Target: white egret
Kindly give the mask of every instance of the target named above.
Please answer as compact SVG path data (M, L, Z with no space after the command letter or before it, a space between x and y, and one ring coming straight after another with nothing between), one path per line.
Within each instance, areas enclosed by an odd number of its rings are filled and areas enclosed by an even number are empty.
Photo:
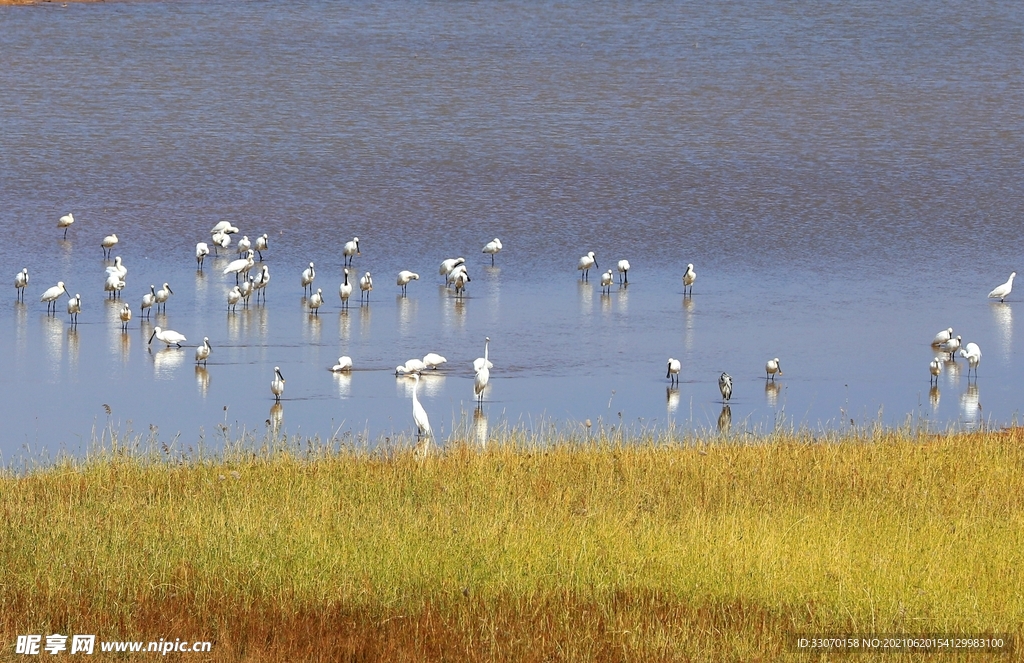
M465 263L465 258L461 257L457 258L444 259L440 265L439 272L440 275L446 277L446 283L449 282L447 278L451 271L457 266Z
M718 384L719 384L720 391L724 401L730 401L733 389L733 381L729 373L723 372L720 376Z
M959 335L954 338L951 338L939 346L939 349L944 352L948 353L949 359L955 362L955 354L961 345L962 337Z
M623 259L618 261L617 270L620 276L620 282L628 284L628 272L630 268L630 264L628 260Z
M263 262L262 250L268 250L268 234L265 233L261 236L256 238L255 243L255 249L259 256L259 261Z
M165 313L166 311L166 303L173 291L170 289L169 284L165 282L162 288L155 293L155 303L158 309L162 306Z
M101 247L103 250L105 258L109 258L113 247L118 243L118 239L115 233L104 237L101 243Z
M257 293L257 305L259 302L261 292L262 294L264 304L266 299L266 287L270 280L270 273L268 265L263 265L260 274L258 274L254 281L254 287Z
M776 374L781 375L783 374L780 364L779 358L776 357L767 361L765 366L766 372L766 381L769 376L773 382Z
M968 380L970 377L971 369L973 369L975 374L975 379L977 379L977 368L980 363L982 356L980 348L976 343L968 342L964 348L960 350L960 355L966 358L969 366L968 371Z
M204 260L207 255L209 255L210 250L208 244L205 242L200 242L196 244L195 254L197 262L197 269L202 270Z
M500 239L495 238L483 247L482 252L491 255L492 265L494 267L494 256L503 249Z
M300 282L304 289L304 296L308 287L310 294L312 294L312 284L316 276L313 262L310 262L308 267L300 274Z
M1013 281L1017 273L1014 270L1010 275L1007 281L993 289L988 295L989 298L998 298L1000 302L1003 302L1006 297L1011 294Z
M949 341L952 337L953 332L953 328L949 327L948 329L942 330L936 334L931 344L932 347L938 347Z
M211 228L210 233L211 235L222 234L227 234L238 233L239 229L227 221L220 221Z
M246 258L237 259L228 264L229 265L223 269L223 274L227 274L234 273L236 278L236 285L240 274L248 273L248 271L255 265L253 250L248 250Z
M667 371L666 378L670 379L670 384L677 384L679 381L679 375L681 368L681 364L680 360L669 357L667 364Z
M611 269L610 269L601 276L601 280L602 292L606 292L610 295L610 289L613 282L613 273Z
M586 255L580 257L578 262L577 269L581 271L581 280L588 280L590 267L599 268L596 259L595 253L591 251Z
M18 300L19 299L23 301L24 297L24 291L29 281L28 269L24 267L22 271L17 273L15 279L14 284L16 288Z
M66 240L67 230L74 222L75 220L72 213L69 213L65 215L60 217L57 225L58 229L64 229L64 234L63 239Z
M930 385L933 381L937 384L939 375L941 374L943 364L937 357L931 361L929 365L930 375Z
M243 238L238 242L236 250L239 255L247 252L252 248L252 244L247 236L243 236Z
M344 263L347 267L352 265L352 260L355 255L361 255L359 245L359 237L354 237L353 239L345 244L343 248Z
M203 344L197 347L195 353L195 360L196 364L202 362L206 366L208 358L211 352L211 346L208 337L204 337Z
M67 311L70 317L70 320L73 325L77 324L78 315L81 309L81 301L80 294L76 293L76 295L68 300L67 305Z
M275 366L274 371L274 377L271 383L271 390L275 397L275 401L280 401L280 398L284 391L285 387L285 380L282 375L279 368Z
M489 368L484 364L480 369L476 371L474 381L474 396L482 407L484 393L489 381Z
M474 371L479 371L483 366L489 369L493 367L493 365L489 360L488 356L489 350L489 337L485 337L485 350L484 357L480 358L476 358L473 362Z
M56 286L47 289L41 296L40 301L48 303L47 312L49 313L51 309L51 305L54 315L56 311L56 306L54 302L63 294L67 294L69 298L71 294L67 292L63 281L59 281Z
M401 287L403 296L407 295L407 286L410 281L419 279L419 274L406 270L401 270L398 275L396 284Z
M237 304L242 298L242 296L239 285L235 285L228 291L227 300L227 305L229 310L233 311L237 311Z
M437 369L442 364L447 362L446 358L436 353L431 352L425 355L422 360L426 368L433 369Z
M353 290L353 286L349 281L349 272L348 268L344 268L344 281L339 287L339 295L342 303L342 307L348 309L348 301Z
M417 428L417 439L422 436L431 437L431 430L427 413L419 401L417 395L419 380L419 375L414 373L414 385L412 393L413 411L413 416L414 422Z
M682 277L682 281L684 286L684 297L687 293L685 288L689 287L689 293L692 297L692 286L695 281L697 276L692 263L687 265L687 268Z
M316 292L311 295L308 301L308 307L314 315L318 315L318 309L323 303L322 289L318 288Z
M116 273L108 273L104 285L104 291L109 292L108 299L116 299L121 291L126 285L125 281Z
M370 272L367 271L360 279L359 283L361 292L361 303L364 292L366 296L366 302L369 303L369 292L373 289L373 284Z
M119 317L122 323L122 331L127 331L128 324L132 318L132 312L130 308L129 304L125 303L119 313Z
M140 313L145 313L148 318L150 311L156 300L155 290L155 286L151 284L151 292L144 295L141 302L140 309Z
M353 362L350 356L340 356L337 363L331 369L332 372L337 372L350 371L353 367Z
M162 329L161 327L156 326L148 342L150 345L154 337L168 346L175 345L180 348L181 347L181 343L187 340L185 336L175 331Z

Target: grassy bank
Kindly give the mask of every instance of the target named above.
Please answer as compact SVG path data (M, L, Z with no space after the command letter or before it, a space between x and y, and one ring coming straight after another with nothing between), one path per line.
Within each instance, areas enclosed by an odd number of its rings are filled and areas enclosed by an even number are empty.
M0 477L0 636L9 655L17 633L96 633L100 639L182 639L215 641L210 660L775 660L785 655L787 632L1024 632L1024 433L1014 431L922 437L889 431L822 442L799 436L775 436L747 445L662 440L537 440L515 433L485 451L456 443L422 461L408 451L331 450L293 441L260 450L248 442L210 460L177 461L114 449L91 459Z

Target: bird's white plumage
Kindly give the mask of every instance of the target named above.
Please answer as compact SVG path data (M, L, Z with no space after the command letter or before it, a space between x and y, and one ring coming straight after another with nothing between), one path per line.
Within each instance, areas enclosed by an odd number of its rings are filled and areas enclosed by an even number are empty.
M945 330L941 330L936 334L931 343L932 347L938 347L950 340L952 337L953 332L953 328L951 326Z
M249 250L246 257L234 260L225 267L223 271L225 275L233 273L235 274L237 279L240 274L247 273L255 264L253 251Z
M585 255L580 257L576 268L582 272L581 278L587 278L589 270L591 267L598 268L596 260L595 252L591 251Z
M617 266L617 270L620 275L620 279L624 281L622 282L628 283L628 272L630 268L630 264L628 260L623 259L618 261Z
M210 232L211 236L219 233L222 234L227 234L238 233L239 229L235 227L228 221L220 221L211 228Z
M681 370L681 364L680 360L670 357L667 362L667 372L666 377L673 383L678 382L679 377L678 377Z
M313 293L310 297L308 301L308 307L314 314L318 314L319 307L323 304L323 300L322 289L317 289L316 293Z
M435 369L447 362L446 358L436 353L430 352L425 355L422 360L426 368Z
M195 353L195 359L196 363L203 362L205 365L211 353L211 348L208 337L204 337L203 344L197 347Z
M473 365L474 371L478 371L482 368L485 367L489 369L493 367L493 365L489 360L488 353L489 355L489 337L485 337L485 352L483 357L477 358L473 361Z
M417 428L417 432L418 436L431 436L431 430L428 417L426 412L422 405L419 401L417 395L419 380L419 374L413 374L414 384L412 395L413 409L413 414L414 422Z
M1007 296L1009 296L1012 290L1012 284L1017 272L1013 271L1006 282L998 286L989 293L987 297L998 299L1002 302Z
M336 372L346 371L351 370L353 366L353 362L350 356L340 356L337 363L331 368L331 371Z
M175 345L180 346L181 343L187 340L183 334L169 329L163 329L157 325L154 330L149 340L150 344L154 337L168 346Z
M783 374L781 367L779 358L776 357L767 361L765 366L766 374L766 380L769 375L773 381L776 374L781 375Z
M279 367L275 366L274 371L274 377L271 383L271 389L276 401L279 401L281 396L284 392L285 388L285 381L280 371Z

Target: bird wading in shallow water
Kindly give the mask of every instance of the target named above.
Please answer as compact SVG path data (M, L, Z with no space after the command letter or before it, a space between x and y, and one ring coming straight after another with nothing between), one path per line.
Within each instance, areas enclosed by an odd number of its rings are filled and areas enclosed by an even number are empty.
M279 367L274 366L274 377L271 383L271 391L275 397L275 401L279 402L285 388L285 380L279 369Z
M1010 275L1007 281L993 289L988 295L989 298L998 299L1001 303L1011 293L1013 281L1017 273L1014 270Z
M667 373L666 378L670 379L670 384L678 384L679 380L679 375L681 368L681 364L680 360L669 357L667 364Z
M774 381L776 374L783 375L778 357L768 360L765 365L766 373L766 379L770 378L773 382Z
M492 266L494 266L494 258L496 254L500 252L503 248L500 239L496 238L489 242L483 247L482 252L491 256Z
M696 279L696 275L693 264L688 264L687 268L682 277L682 281L684 286L684 296L692 296L692 286ZM687 287L689 287L689 292L687 295Z
M733 381L729 373L723 372L720 376L718 384L719 384L720 392L724 401L730 401L733 390Z
M577 269L581 271L581 280L585 281L589 280L589 270L591 267L599 269L594 251L590 251L585 255L579 258L578 262Z

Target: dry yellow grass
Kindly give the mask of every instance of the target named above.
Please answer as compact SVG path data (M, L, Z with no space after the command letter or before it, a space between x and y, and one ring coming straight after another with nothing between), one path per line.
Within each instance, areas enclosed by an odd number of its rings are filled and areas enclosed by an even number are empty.
M1020 573L1024 536L1024 434L1012 432L923 436L887 431L820 441L801 434L770 436L751 444L715 440L534 438L514 431L483 451L457 441L423 461L402 449L383 452L321 448L307 441L244 442L211 459L175 460L113 448L87 459L0 477L0 635L7 649L17 633L96 633L102 640L181 638L215 641L209 660L775 660L786 656L786 635L796 632L925 633L1024 632L1024 580Z

